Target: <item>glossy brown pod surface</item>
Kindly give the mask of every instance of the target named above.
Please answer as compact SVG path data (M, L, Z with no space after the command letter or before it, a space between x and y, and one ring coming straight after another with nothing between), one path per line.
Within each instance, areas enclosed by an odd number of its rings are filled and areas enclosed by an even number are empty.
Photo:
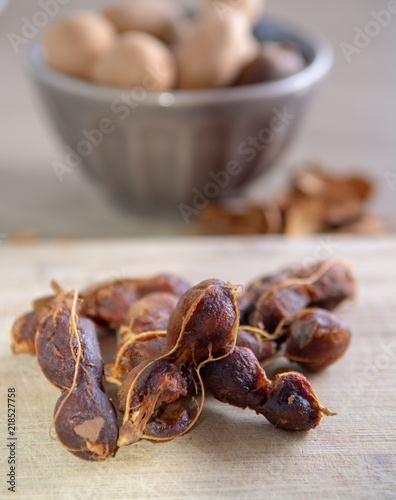
M182 362L186 359L194 362L196 366L207 360L219 350L228 345L230 350L235 342L237 331L235 327L238 322L239 316L236 303L236 288L219 280L211 279L204 281L190 289L181 299L170 317L167 329L167 346L173 359Z
M284 355L290 359L299 362L300 365L311 371L320 371L336 361L344 354L350 343L351 337L351 333L347 324L336 316L328 311L319 309L309 309L301 311L291 323L288 329L288 335L284 344L285 348Z
M264 371L260 366L257 359L249 348L236 346L232 353L226 357L215 362L205 365L202 370L202 378L206 389L217 399L225 403L242 408L249 408L255 410L265 403L270 383Z

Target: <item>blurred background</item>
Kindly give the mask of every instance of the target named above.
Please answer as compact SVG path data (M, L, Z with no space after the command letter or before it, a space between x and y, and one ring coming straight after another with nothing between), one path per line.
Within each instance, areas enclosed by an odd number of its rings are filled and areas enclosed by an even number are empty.
M363 30L374 18L372 14L387 8L388 2L377 0L336 0L329 2L314 0L267 0L265 14L272 18L313 27L331 42L334 52L334 62L331 71L321 88L300 133L286 153L271 170L244 191L243 196L246 200L262 202L288 187L294 169L309 161L318 161L324 164L328 173L351 174L358 173L368 178L374 184L374 194L370 202L370 212L384 216L394 230L394 220L396 185L396 122L396 66L394 62L394 49L396 45L396 14L392 13L390 22L371 37L363 48L358 48L349 58L345 57L346 44L352 45L358 28ZM62 159L63 147L48 120L26 71L26 49L15 53L9 39L9 33L20 33L25 18L30 19L40 8L39 1L12 0L0 4L0 239L45 238L99 238L191 234L191 229L180 216L168 219L142 216L120 209L94 181L78 169L59 182L51 166L53 160ZM104 2L89 0L71 0L60 8L61 15L73 9L100 7ZM29 44L42 35L42 29L28 42Z

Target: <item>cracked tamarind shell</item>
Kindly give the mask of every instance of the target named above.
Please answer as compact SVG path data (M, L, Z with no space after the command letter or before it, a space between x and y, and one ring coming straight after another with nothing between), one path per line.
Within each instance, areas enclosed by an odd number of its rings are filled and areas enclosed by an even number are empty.
M142 362L131 371L121 385L118 392L120 411L124 414L123 423L119 432L118 446L126 446L140 439L166 440L182 435L192 427L200 415L204 399L204 390L199 372L203 365L216 359L220 350L222 356L229 354L232 350L236 340L239 317L237 306L237 288L216 279L210 279L202 282L188 290L180 299L169 320L166 339L166 348L160 356Z

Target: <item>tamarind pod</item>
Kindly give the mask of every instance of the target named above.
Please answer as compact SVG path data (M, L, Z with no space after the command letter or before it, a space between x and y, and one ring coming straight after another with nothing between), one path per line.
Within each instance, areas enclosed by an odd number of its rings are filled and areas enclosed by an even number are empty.
M235 343L239 319L236 288L219 280L206 280L188 290L180 299L169 320L164 354L154 359L144 361L130 372L120 387L118 392L120 409L124 416L122 425L119 433L118 446L125 446L141 438L157 440L170 439L185 433L193 426L202 410L204 398L204 389L199 371L203 365L218 358L220 350L222 357L231 352Z
M85 316L89 317L99 324L108 324L114 327L122 324L132 304L147 294L155 292L167 292L175 295L180 296L188 290L189 286L184 280L175 276L167 274L163 274L150 278L144 278L134 279L126 278L118 279L98 284L90 287L81 293L82 304L81 307L81 314Z
M290 372L277 375L274 381L269 380L250 349L241 347L235 347L232 353L216 362L204 366L202 370L202 377L205 387L218 400L244 409L249 408L261 414L275 426L284 430L307 431L316 427L319 423L323 415L334 415L330 410L322 405L316 396L311 386L304 376L297 372Z
M306 309L299 312L287 327L286 332L287 337L284 343L284 355L290 359L298 362L301 366L310 371L319 371L324 369L342 357L349 345L351 340L351 333L347 324L331 312L321 309Z
M58 441L69 451L75 455L86 460L103 460L109 457L115 450L118 432L116 414L113 406L103 390L102 383L103 364L97 339L95 326L92 321L86 318L79 318L76 314L77 291L75 292L72 306L69 310L66 300L56 304L44 320L40 323L35 340L38 363L43 373L50 382L62 391L55 407L53 423Z

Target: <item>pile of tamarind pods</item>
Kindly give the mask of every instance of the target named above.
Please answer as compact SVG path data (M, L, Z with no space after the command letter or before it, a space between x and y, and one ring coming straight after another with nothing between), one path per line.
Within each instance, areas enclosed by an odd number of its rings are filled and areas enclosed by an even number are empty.
M13 353L26 352L36 354L39 366L47 379L62 392L55 406L52 427L58 440L68 451L85 460L103 460L114 455L117 449L143 439L159 441L172 439L185 433L195 424L202 410L206 390L220 401L245 409L249 408L262 415L277 428L293 431L307 431L316 427L324 415L335 415L319 401L307 379L298 370L279 373L271 380L262 366L281 356L299 364L304 371L321 371L341 357L350 343L351 333L347 324L330 311L355 294L355 280L349 264L341 259L333 259L318 263L305 269L287 270L258 279L243 292L243 288L217 279L208 279L192 287L181 278L166 274L148 278L115 280L90 287L79 294L76 290L65 291L56 282L52 283L53 295L34 300L31 311L17 318L11 330ZM119 344L112 364L104 366L96 332L98 325L105 325L118 334ZM117 413L103 387L103 379L118 385L118 409L122 417L117 418Z

